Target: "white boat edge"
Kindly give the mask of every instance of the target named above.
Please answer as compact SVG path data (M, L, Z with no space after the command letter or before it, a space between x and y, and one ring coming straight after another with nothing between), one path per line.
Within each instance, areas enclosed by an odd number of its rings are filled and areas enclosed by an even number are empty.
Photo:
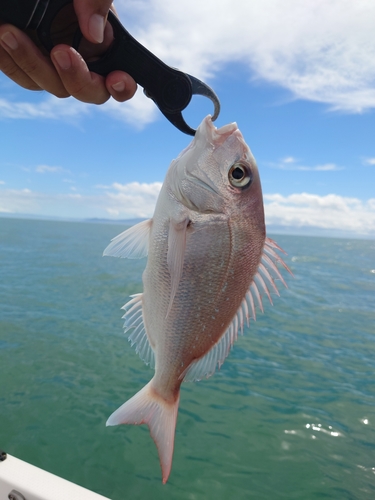
M26 500L110 500L110 499L50 473L6 453L0 450L0 500L6 500L10 499L19 500L25 499Z

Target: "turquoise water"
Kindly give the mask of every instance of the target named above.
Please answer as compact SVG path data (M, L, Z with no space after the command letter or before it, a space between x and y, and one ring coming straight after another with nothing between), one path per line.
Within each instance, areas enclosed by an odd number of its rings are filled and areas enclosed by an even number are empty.
M101 257L103 249L125 227L115 225L7 219L0 219L0 448L20 458L116 500L132 498L173 499L375 499L375 241L367 241L289 236L275 236L276 241L289 253L286 259L296 278L287 278L289 286L257 319L239 340L219 372L208 380L183 385L177 427L173 469L167 486L162 485L156 448L145 426L105 427L107 416L151 379L152 372L138 357L122 333L121 307L127 300L128 295L142 290L141 275L146 261L130 261Z

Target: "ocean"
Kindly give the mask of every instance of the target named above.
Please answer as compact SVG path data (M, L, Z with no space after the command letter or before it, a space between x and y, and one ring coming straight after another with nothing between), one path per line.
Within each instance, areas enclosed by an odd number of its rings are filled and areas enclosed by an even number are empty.
M274 297L274 307L265 302L265 309L237 341L223 366L208 380L183 384L177 426L173 466L169 482L163 487L156 448L146 426L122 426L106 428L104 424L111 413L150 380L153 372L137 356L122 332L121 307L131 294L142 291L142 273L146 262L102 257L102 252L112 238L125 229L123 225L0 218L0 448L17 457L115 500L134 499L268 499L346 499L365 500L375 498L375 241L277 235L271 235L289 254L284 258L296 277L284 275L289 287Z

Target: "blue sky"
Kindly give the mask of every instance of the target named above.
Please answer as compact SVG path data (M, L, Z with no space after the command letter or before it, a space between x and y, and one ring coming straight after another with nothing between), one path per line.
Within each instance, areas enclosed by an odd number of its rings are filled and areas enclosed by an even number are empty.
M116 1L120 19L130 32L167 63L206 81L213 87L221 100L222 111L215 125L220 126L236 121L257 160L262 181L267 223L274 227L344 232L356 236L375 236L375 39L373 35L375 4L372 0L315 2L309 0L215 1L182 0L172 4L167 0ZM23 214L72 218L104 218L121 219L151 216L157 195L169 164L191 140L172 126L139 89L135 98L122 104L111 101L101 106L83 104L72 99L60 100L45 93L25 91L0 74L0 215ZM212 110L210 101L196 97L185 114L188 123L195 126Z

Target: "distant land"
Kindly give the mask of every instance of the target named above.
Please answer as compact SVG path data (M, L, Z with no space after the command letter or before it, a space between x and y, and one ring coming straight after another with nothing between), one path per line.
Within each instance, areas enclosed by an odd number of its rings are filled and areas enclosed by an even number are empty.
M144 220L146 220L146 218L142 218L124 219L119 219L113 220L115 219L95 218L88 218L90 219L86 219L82 220L85 222L96 223L118 224L123 224L131 226L143 221Z
M335 229L326 229L318 227L304 226L299 227L295 226L286 226L269 224L267 227L267 235L277 234L282 235L306 236L317 237L340 238L375 240L375 234L363 234L347 231ZM132 226L146 219L144 218L120 219L92 218L81 219L75 218L63 218L48 216L43 216L31 214L11 213L0 212L0 218L28 219L35 220L60 221L80 223L105 224L110 224L126 226Z
M144 218L122 219L91 218L84 218L86 219L51 216L48 216L32 214L14 213L4 212L0 212L0 217L5 218L18 219L35 220L58 221L66 222L89 223L97 223L114 224L131 226L136 224L146 219Z

